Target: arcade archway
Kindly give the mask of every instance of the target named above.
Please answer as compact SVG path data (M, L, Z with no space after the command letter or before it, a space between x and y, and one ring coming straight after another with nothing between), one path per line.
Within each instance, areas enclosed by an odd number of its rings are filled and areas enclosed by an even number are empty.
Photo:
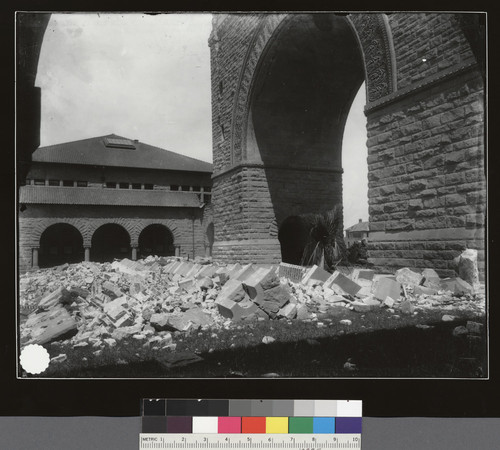
M139 236L139 258L144 258L150 255L163 256L172 256L175 254L174 239L171 231L166 226L159 224L153 224L144 228Z
M56 266L66 263L74 263L81 262L84 258L83 239L81 234L74 226L64 223L59 223L50 226L43 232L40 238L39 261L40 268Z
M94 233L92 237L92 243L90 255L90 260L98 262L110 262L116 259L130 258L131 256L130 237L127 231L121 226L116 224L105 224L98 228Z

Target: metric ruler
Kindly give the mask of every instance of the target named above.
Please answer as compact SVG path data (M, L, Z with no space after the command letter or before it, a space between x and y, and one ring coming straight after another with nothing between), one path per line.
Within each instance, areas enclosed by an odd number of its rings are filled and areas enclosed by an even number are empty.
M343 449L361 450L361 434L253 434L186 434L164 433L141 433L139 450L168 449L231 449L235 450L252 449L270 449L279 450L283 449L302 450Z

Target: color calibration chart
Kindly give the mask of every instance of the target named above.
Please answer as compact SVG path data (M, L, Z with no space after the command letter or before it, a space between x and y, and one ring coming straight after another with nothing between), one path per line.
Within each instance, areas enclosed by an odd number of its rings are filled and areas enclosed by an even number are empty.
M144 399L142 403L142 431L140 435L140 450L155 449L292 449L300 450L343 449L361 450L362 400L230 400L216 399L210 400L198 399Z

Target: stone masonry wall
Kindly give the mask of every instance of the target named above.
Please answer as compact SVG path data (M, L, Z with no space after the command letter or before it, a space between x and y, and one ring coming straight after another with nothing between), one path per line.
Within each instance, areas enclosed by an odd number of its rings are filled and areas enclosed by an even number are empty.
M212 84L212 135L214 150L213 164L215 173L232 164L231 149L231 133L234 99L244 58L251 40L251 34L258 22L258 16L251 14L233 14L229 15L223 14L214 14L214 22L217 32L213 33L209 41L211 50Z
M147 226L153 224L161 224L169 228L174 237L174 245L180 246L180 255L186 257L193 257L193 213L194 215L194 256L204 256L206 227L212 220L210 208L203 215L202 210L196 210L185 208L143 208L121 207L86 207L67 205L62 206L50 205L28 205L26 212L19 212L18 246L19 256L19 269L21 274L32 267L32 248L39 246L40 238L44 230L51 225L59 223L67 223L74 226L79 230L83 238L84 246L90 246L93 232L100 226L109 223L115 223L125 227L131 239L131 245L137 245L140 233Z
M214 179L213 189L218 193L214 197L214 222L220 225L216 228L214 257L223 260L234 257L240 261L251 261L250 255L262 262L274 261L279 262L281 258L281 251L277 238L280 225L287 217L301 214L331 210L342 201L342 181L340 173L309 172L297 170L256 167L245 167ZM233 242L233 248L228 248L228 241ZM247 243L240 242L247 239Z
M471 49L453 14L441 13L437 14L419 13L395 13L388 16L393 38L396 60L398 90L456 64L462 63L473 56ZM425 63L422 59L426 59Z
M370 260L378 266L434 267L443 276L454 274L452 261L465 247L478 249L480 270L484 271L484 233L486 201L484 138L484 88L482 79L476 70L470 69L420 89L368 114L368 159L370 232L376 242L370 239ZM425 83L426 77L472 57L471 51L450 15L414 15L402 14L390 16L398 64L398 88L411 86L415 82ZM432 49L433 64L422 69L420 49ZM422 36L415 36L421 30Z
M443 275L453 275L452 259L466 247L479 249L479 267L484 270L484 247L486 199L486 187L484 165L484 87L471 50L454 14L430 13L393 13L388 16L393 48L383 55L394 54L394 61L381 67L395 67L396 89L367 105L370 241L370 260L379 267L433 267ZM251 250L257 259L280 260L279 243L276 236L281 221L290 215L323 211L341 197L340 174L330 188L329 195L325 187L326 173L322 180L312 172L298 171L280 178L285 172L272 168L241 166L221 175L223 171L239 163L240 148L231 149L231 121L235 113L234 95L245 63L245 54L261 21L257 15L226 15L214 19L214 30L211 37L214 164L214 210L215 236L214 257L244 257L243 252ZM366 70L374 70L374 55ZM369 73L368 79L373 81L377 73ZM373 51L372 45L362 49Z

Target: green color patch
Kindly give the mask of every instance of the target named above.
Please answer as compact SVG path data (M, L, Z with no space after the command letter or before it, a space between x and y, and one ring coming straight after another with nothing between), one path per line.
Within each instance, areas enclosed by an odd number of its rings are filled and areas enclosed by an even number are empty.
M289 417L289 433L313 433L313 417Z

